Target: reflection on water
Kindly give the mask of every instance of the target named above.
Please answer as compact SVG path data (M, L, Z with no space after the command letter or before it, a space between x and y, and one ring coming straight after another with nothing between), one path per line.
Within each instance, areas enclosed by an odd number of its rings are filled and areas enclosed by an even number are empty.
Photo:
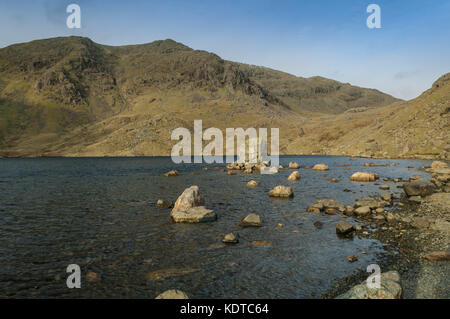
M335 225L342 217L305 213L306 207L319 199L332 198L351 205L356 199L366 195L380 193L379 183L355 183L347 180L353 172L360 170L377 172L382 177L394 178L425 174L415 170L428 163L421 161L378 161L385 163L400 163L395 167L363 167L363 163L376 161L361 159L350 162L348 157L286 156L279 161L286 167L290 161L298 161L302 166L325 162L331 169L327 172L317 172L307 169L299 169L302 177L299 182L288 182L287 178L291 171L283 170L277 175L244 175L228 176L217 170L203 171L204 164L174 165L169 158L31 159L0 159L0 297L118 297L151 298L168 289L182 289L194 298L295 298L318 297L337 279L377 261L384 252L380 243L365 239L341 239L336 236ZM208 208L215 210L219 217L217 222L193 225L173 224L169 218L169 210L155 208L158 198L175 201L184 189L192 185L198 185ZM72 263L80 265L83 273L82 289L67 289L65 268ZM280 184L293 186L295 198L287 200L269 199L268 190ZM263 219L263 227L256 229L242 229L236 224L249 213L259 214ZM220 243L223 235L238 230L241 238L239 245L227 246ZM101 281L87 282L84 277L89 270L101 274ZM173 178L162 177L163 173L172 169L180 170L181 176ZM262 182L258 188L246 188L246 184L251 178ZM274 244L268 247L249 245L253 241L268 241ZM345 257L356 254L359 262L350 264ZM313 224L320 220L324 225L319 231ZM392 183L391 191L398 194L401 190ZM341 183L329 183L329 178L337 178ZM350 171L342 166L351 163Z

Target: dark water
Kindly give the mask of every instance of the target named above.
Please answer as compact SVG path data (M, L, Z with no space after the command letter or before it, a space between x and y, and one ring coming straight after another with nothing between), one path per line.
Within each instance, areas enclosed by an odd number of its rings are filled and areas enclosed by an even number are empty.
M169 158L41 159L0 159L0 297L107 297L151 298L168 289L182 289L194 298L294 298L319 297L338 279L379 260L386 252L378 241L364 239L341 239L336 236L335 225L342 217L306 213L305 208L319 199L333 198L351 206L359 197L384 192L377 189L381 183L355 183L347 180L354 171L375 171L382 177L394 178L425 174L416 169L429 163L422 161L378 161L385 163L399 163L396 167L362 167L363 163L376 161L361 159L350 162L348 157L286 156L281 158L281 164L286 166L293 159L303 166L324 163L330 166L330 171L322 172L300 169L302 180L288 183L287 178L291 171L282 171L277 175L246 175L228 176L217 170L202 171L203 165L174 165ZM219 217L217 222L193 225L173 224L169 218L169 210L154 208L158 198L175 201L183 190L192 185L198 185L208 208L214 209ZM83 275L81 289L68 289L66 285L66 266L74 263L80 265ZM160 280L147 280L146 273L162 269L194 269L199 271ZM292 200L277 200L269 198L268 191L278 184L292 185L295 196ZM249 213L260 214L263 219L263 227L256 229L242 229L236 224ZM226 246L221 243L223 235L232 231L239 231L242 240L235 246ZM88 283L84 277L89 270L101 274L101 281ZM160 176L175 167L182 175L173 179ZM271 248L249 245L250 241L273 241ZM246 184L251 179L262 181L258 188L247 188ZM358 256L359 262L351 264L345 258L353 254ZM319 231L313 224L319 220L325 225ZM391 192L400 194L401 190L391 183ZM331 177L342 181L336 184L328 182ZM352 163L351 170L345 170L342 165ZM368 254L360 254L362 248Z

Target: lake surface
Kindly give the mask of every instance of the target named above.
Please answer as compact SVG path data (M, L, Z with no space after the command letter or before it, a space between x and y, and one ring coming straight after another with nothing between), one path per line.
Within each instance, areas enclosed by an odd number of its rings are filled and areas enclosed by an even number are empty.
M378 187L385 183L354 183L348 179L355 171L371 171L379 173L381 178L408 178L413 175L428 176L417 169L430 163L425 161L359 159L351 162L348 157L304 156L282 156L279 162L286 167L290 161L297 161L301 166L325 163L331 168L327 173L300 168L301 181L287 182L291 170L282 170L276 175L243 175L229 176L212 168L225 165L188 164L174 165L169 158L76 158L0 159L0 297L31 298L61 297L66 298L153 298L167 289L181 289L193 298L317 298L339 279L380 260L387 253L379 241L367 239L344 239L336 237L335 226L343 217L308 213L305 208L320 199L336 199L347 205L364 196L383 193ZM169 217L170 210L155 208L157 199L174 200L190 185L198 185L207 207L219 214L216 222L192 225L172 223ZM82 271L82 289L68 289L66 285L66 269L69 264L78 264ZM270 198L267 191L278 185L293 186L295 198L280 200ZM249 213L259 214L263 220L263 227L243 229L236 224ZM146 277L149 272L168 269L189 272L182 275L153 280ZM222 236L233 231L240 232L240 244L229 246L221 243ZM362 167L366 162L398 163L397 167ZM101 281L86 282L85 275L89 270L101 274ZM182 176L167 179L161 174L176 168ZM273 246L263 247L251 245L251 241L271 241ZM247 188L246 183L252 179L262 182L258 188ZM398 195L403 192L393 183L389 183L393 193ZM348 263L347 257L354 254L360 259L354 263ZM313 225L317 220L324 224L322 229L316 229ZM329 178L338 178L340 183L328 183ZM352 164L351 169L344 169L343 164ZM353 218L347 218L351 223L358 224ZM204 172L205 165L212 169Z

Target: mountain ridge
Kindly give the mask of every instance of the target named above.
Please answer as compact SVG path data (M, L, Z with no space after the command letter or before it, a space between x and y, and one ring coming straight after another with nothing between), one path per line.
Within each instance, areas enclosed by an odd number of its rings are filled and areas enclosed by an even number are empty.
M145 44L118 46L101 45L83 37L60 37L13 45L0 49L0 153L4 156L38 156L50 154L68 156L105 156L169 155L171 147L170 131L179 126L192 128L194 119L203 119L205 127L280 127L280 152L303 152L316 153L317 149L309 149L304 145L298 145L298 140L317 130L307 125L317 125L320 134L320 118L339 119L355 112L363 115L374 110L388 108L396 109L405 102L373 89L362 88L321 77L304 78L268 68L227 61L210 52L192 49L171 39L160 40ZM319 152L326 153L331 149L321 138L319 142Z

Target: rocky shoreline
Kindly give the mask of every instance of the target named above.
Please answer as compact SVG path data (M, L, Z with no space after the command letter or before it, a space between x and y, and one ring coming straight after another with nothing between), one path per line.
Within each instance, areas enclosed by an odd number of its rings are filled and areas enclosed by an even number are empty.
M400 276L400 283L402 290L401 299L450 299L450 266L448 262L450 258L449 248L450 238L450 193L447 185L448 179L448 174L436 174L440 169L431 169L430 173L433 173L433 182L439 185L435 193L423 197L418 201L412 201L406 194L395 200L392 208L388 214L395 216L395 220L362 218L364 224L363 229L375 226L372 231L366 231L362 236L367 238L376 239L386 245L387 256L382 257L378 264L383 272L396 271ZM348 291L365 281L370 274L364 269L358 268L356 273L341 279L335 285L322 295L323 298L338 298L343 295L348 297Z
M307 212L315 214L339 215L343 219L335 225L337 236L354 237L377 240L384 244L385 252L376 259L382 275L381 288L368 289L365 281L370 274L364 269L357 267L357 272L340 280L323 294L321 298L373 298L377 299L406 298L450 298L450 254L448 246L450 241L450 195L448 183L450 179L450 169L444 162L434 162L431 167L423 167L432 177L431 181L412 176L408 180L383 178L384 184L379 187L381 195L359 198L351 207L333 199L319 200L307 208ZM215 221L217 217L213 211L204 208L204 202L199 194L197 186L191 186L179 197L171 213L174 222L193 223ZM269 164L254 165L240 164L231 164L227 166L228 171L241 170L247 175L265 169ZM371 183L380 179L380 175L370 172L356 172L350 177L350 181ZM292 187L278 185L269 192L269 196L274 197L288 198L293 196ZM243 227L260 227L262 223L259 216L250 214L239 223ZM295 170L288 179L292 181L300 180L300 175L297 170L300 166L296 163L291 162L288 167ZM239 242L239 233L226 234L222 242L233 244ZM358 261L358 255L367 253L364 251L355 251L353 255L346 258L351 263ZM393 187L401 188L405 191L400 196L388 191ZM319 163L313 170L328 170L328 166ZM370 163L363 166L388 166ZM256 187L259 185L249 182L248 187ZM178 174L168 175L164 176L178 176Z

